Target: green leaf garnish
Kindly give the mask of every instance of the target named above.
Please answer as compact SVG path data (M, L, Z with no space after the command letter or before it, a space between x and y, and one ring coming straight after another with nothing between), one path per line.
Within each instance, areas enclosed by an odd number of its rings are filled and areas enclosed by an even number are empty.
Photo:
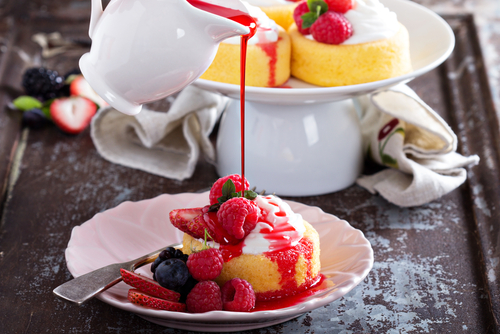
M25 111L30 110L36 108L40 108L42 107L42 103L37 99L33 97L29 96L20 96L13 101L14 106L18 109L22 111Z
M218 203L214 204L209 207L209 212L216 212L223 203L232 198L241 197L241 191L236 193L236 188L233 181L229 178L224 184L222 188L222 195L217 199ZM244 190L244 197L249 200L253 200L259 195L252 190Z
M307 2L310 12L306 13L301 16L302 20L302 29L305 29L311 27L314 22L319 18L319 16L327 12L328 10L328 6L325 1L321 0L308 0Z
M258 194L252 190L245 190L244 195L245 198L251 200L255 200L253 199L257 198Z
M309 12L304 14L303 14L301 18L302 18L302 29L306 29L312 26L312 24L316 21L318 17L316 14L317 13Z
M328 10L328 6L325 1L321 0L309 0L307 1L310 12L316 13L318 17L322 14L327 12Z

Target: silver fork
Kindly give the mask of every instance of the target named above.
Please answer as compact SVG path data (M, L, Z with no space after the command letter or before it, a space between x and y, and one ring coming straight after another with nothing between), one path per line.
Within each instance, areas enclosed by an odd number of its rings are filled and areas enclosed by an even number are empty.
M112 264L98 269L78 277L63 284L54 289L53 293L59 297L78 304L79 305L92 298L97 294L111 287L121 281L122 279L120 271L121 268L132 271L154 261L161 251L162 251L169 247L179 247L181 244L172 244L128 262Z

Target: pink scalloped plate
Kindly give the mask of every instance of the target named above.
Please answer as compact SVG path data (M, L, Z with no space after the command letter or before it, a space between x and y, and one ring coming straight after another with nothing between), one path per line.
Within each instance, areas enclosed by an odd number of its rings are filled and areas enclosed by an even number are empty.
M321 259L321 273L326 277L320 289L316 289L312 295L305 297L299 304L284 308L246 313L238 312L215 311L201 314L191 314L150 309L137 306L127 300L128 285L121 282L96 297L115 307L132 312L154 323L174 328L197 331L223 332L247 330L269 326L287 321L342 297L356 286L367 276L373 265L373 251L370 244L361 231L355 229L345 221L325 212L318 208L291 201L287 201L293 210L314 226L320 237ZM172 209L202 206L209 202L207 193L185 193L172 195L166 194L150 199L137 202L124 202L116 207L95 215L92 219L73 229L69 243L65 253L68 268L72 275L76 277L112 263L128 261L170 244L179 243L182 238L182 233L172 226L168 219L168 214ZM148 265L137 270L145 275L151 276Z

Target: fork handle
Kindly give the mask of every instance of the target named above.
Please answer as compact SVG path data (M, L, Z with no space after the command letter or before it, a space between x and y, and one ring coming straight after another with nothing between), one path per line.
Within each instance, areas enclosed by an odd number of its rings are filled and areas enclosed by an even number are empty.
M59 286L53 290L54 294L62 298L80 305L81 304L89 299L93 298L96 294L109 288L122 280L120 270L123 266L123 264L112 264L78 277Z
M98 269L78 277L63 284L54 289L53 293L58 296L69 301L79 304L79 305L92 298L97 294L111 287L121 281L122 279L120 271L121 268L133 271L138 268L154 261L160 252L169 247L179 247L179 244L174 244L165 247L136 259L128 262L112 264Z

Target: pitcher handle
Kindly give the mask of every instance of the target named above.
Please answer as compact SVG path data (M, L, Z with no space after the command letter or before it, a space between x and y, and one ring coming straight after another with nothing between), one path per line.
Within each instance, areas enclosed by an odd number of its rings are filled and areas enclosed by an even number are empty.
M89 29L89 36L92 40L92 36L96 25L102 15L103 11L102 0L91 0L91 13Z

